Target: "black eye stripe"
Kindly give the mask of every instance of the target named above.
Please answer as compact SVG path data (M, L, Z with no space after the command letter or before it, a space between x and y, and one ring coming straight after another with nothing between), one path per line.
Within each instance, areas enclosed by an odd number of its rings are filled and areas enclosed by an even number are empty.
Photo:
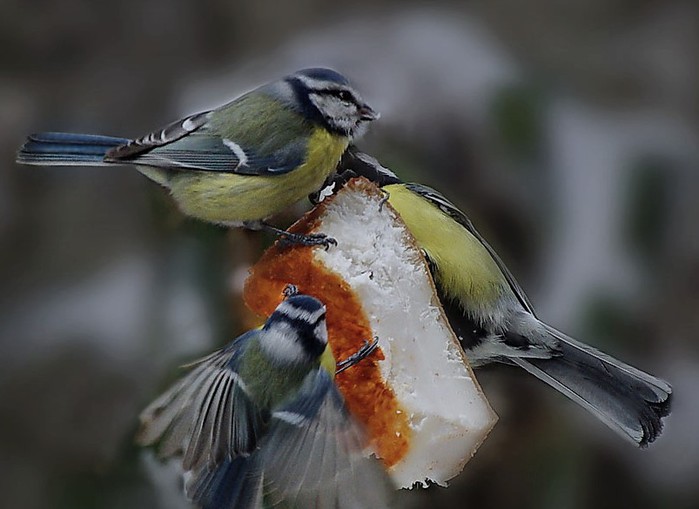
M352 93L346 90L330 89L320 90L319 93L326 95L332 96L344 101L350 102L357 105L357 101Z

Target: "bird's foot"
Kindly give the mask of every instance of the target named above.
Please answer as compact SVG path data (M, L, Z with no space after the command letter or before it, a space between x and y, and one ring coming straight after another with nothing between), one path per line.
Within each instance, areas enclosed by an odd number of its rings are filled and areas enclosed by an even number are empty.
M294 246L322 246L327 250L331 246L337 246L337 241L333 238L321 233L315 234L306 234L294 233L279 229L265 223L262 223L261 228L273 233L279 237L278 244L283 248Z
M337 363L336 366L336 374L341 372L355 365L367 357L377 349L379 342L378 337L374 337L372 341L364 340L364 344L360 347L358 351L351 355L346 359Z
M297 286L291 283L288 283L285 287L282 292L282 294L285 299L299 294L299 291Z
M332 246L336 246L337 242L335 239L324 234L299 234L287 232L283 232L279 234L279 243L281 247L302 246L321 246L328 250Z

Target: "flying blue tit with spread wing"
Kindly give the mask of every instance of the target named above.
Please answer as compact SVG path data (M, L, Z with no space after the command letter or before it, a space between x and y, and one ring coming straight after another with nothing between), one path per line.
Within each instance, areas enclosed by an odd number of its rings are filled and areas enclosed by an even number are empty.
M321 188L350 142L363 132L368 122L378 118L378 114L364 102L345 77L331 69L313 68L299 71L253 90L218 108L192 115L140 138L132 140L109 136L48 132L30 135L18 153L17 163L44 166L86 166L135 165L140 172L168 189L185 215L209 222L227 226L242 226L252 229L270 228L264 221ZM328 244L322 235L316 235L319 244Z
M333 379L337 367L327 343L326 308L318 299L297 293L283 300L261 328L247 332L222 349L192 364L190 372L143 411L138 441L143 445L159 444L160 453L164 458L182 453L188 498L205 509L253 509L272 507L335 509L366 507L386 508L393 488L385 469L377 459L363 455L366 439L348 412ZM377 345L376 341L365 345L357 353L339 365L342 370L366 357Z
M387 193L387 200L399 214L425 255L447 317L473 368L494 362L519 366L582 406L619 434L642 447L654 441L662 431L662 418L669 416L672 388L668 383L624 363L568 336L539 320L532 305L520 286L490 245L480 235L466 215L435 190L423 185L403 182L393 173L379 164L373 157L351 150L343 157L337 173L349 171L344 179L356 174L374 181Z

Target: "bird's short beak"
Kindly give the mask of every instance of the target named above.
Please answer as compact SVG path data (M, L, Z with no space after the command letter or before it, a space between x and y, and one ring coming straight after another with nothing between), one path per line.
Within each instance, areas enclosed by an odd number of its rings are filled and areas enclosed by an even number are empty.
M364 104L359 108L358 112L362 121L373 121L379 119L380 114L372 109L368 104Z

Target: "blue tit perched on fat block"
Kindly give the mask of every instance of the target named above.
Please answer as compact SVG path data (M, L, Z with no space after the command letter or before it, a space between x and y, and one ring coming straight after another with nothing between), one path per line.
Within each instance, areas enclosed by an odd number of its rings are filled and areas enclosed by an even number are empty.
M342 397L334 382L335 362L327 343L326 307L314 297L296 294L281 302L261 328L247 332L222 349L190 365L191 371L143 411L138 441L143 445L159 444L160 454L164 457L182 454L187 496L203 509L259 509L263 507L332 508L387 507L393 487L381 463L376 458L363 455L367 440L347 410ZM347 360L355 364L373 350L375 343Z
M92 166L135 165L140 172L168 189L183 212L192 217L217 224L258 229L263 227L263 221L318 190L332 173L350 141L362 133L368 122L378 118L378 114L364 102L345 77L331 69L314 68L303 70L257 88L218 108L192 115L138 139L132 139L95 135L49 132L30 135L17 155L17 163L44 166Z
M402 182L394 173L380 165L374 158L351 149L343 158L337 172L347 172L344 179L354 174L363 176L378 184L387 194L387 200L399 214L427 258L440 299L449 321L473 367L498 362L518 366L578 403L623 437L642 447L654 441L662 431L662 419L669 415L672 390L670 384L635 368L566 335L538 319L531 303L513 276L492 248L477 231L468 217L438 192L424 185Z

